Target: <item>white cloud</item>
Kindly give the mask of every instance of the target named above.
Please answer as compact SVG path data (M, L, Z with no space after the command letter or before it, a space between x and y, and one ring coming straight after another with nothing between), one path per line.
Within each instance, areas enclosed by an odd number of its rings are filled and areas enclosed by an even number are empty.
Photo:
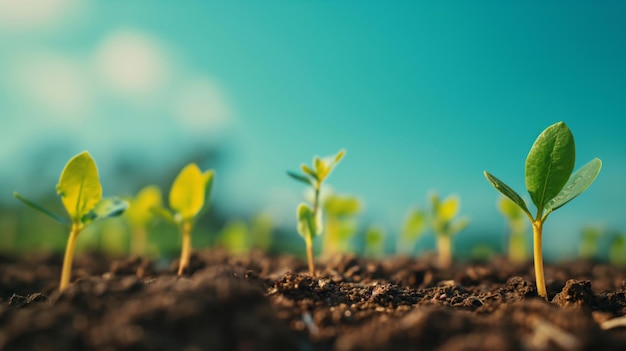
M212 134L224 130L232 121L232 113L219 86L214 82L206 78L196 78L186 83L180 90L173 107L174 109L173 113L177 121L187 132L195 134Z
M110 89L118 94L132 98L155 97L167 83L171 68L165 48L155 39L148 35L138 31L125 29L114 32L104 39L95 52L95 66L103 83Z
M56 25L62 20L77 12L82 6L83 1L79 0L0 0L0 30L23 31L23 30L42 29Z
M20 56L13 66L11 84L19 94L24 106L34 107L41 112L38 116L63 121L73 124L88 117L93 101L89 70L82 59L56 53L44 52L37 52Z

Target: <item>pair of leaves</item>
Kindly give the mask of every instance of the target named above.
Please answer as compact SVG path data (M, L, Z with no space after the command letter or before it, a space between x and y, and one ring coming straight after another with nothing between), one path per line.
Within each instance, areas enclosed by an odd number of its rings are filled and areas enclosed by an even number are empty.
M312 212L314 211L306 204L302 203L297 207L297 214L298 224L297 229L299 234L306 239L311 239L315 236L321 234L323 229L322 215L320 210L318 208L317 213Z
M89 153L85 151L75 156L67 163L62 172L57 188L57 192L61 197L62 202L73 223L78 223L87 224L95 220L120 215L128 207L128 203L118 198L102 198L102 188L99 179L96 165L93 159ZM64 218L41 206L27 199L16 192L13 195L28 206L47 215L56 221L63 224L68 224Z
M195 163L190 163L182 169L175 179L170 190L169 197L169 204L172 212L162 207L153 207L151 212L167 220L178 224L192 221L203 208L206 200L210 193L214 176L214 170L209 170L203 173Z
M558 122L545 129L535 141L526 159L525 172L526 187L538 211L535 220L545 220L550 213L561 207L582 193L593 183L600 171L602 163L597 157L572 174L575 160L575 147L573 135L564 122ZM485 171L484 173L488 181L499 191L515 203L533 220L533 217L521 196L499 179Z
M437 195L433 194L430 198L431 200L433 228L436 235L452 236L464 229L469 225L469 220L465 218L457 220L455 220L460 208L460 200L458 196L452 195L441 201Z
M301 164L301 169L304 174L299 174L294 172L288 171L287 174L296 180L317 188L319 188L324 179L328 177L333 168L338 164L345 154L345 150L341 150L333 157L331 157L322 159L316 156L314 157L312 168L305 164Z

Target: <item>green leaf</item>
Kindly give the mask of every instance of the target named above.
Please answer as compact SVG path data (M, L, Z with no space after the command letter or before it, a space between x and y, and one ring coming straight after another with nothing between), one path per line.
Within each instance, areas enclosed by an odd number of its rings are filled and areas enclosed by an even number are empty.
M301 202L297 209L297 214L298 224L297 228L298 232L302 237L307 238L307 237L312 238L317 231L315 224L316 221L312 218L314 217L313 212L309 206Z
M174 216L170 210L161 206L158 206L150 208L150 212L154 214L155 216L173 224L178 224L175 219Z
M334 159L334 163L335 165L339 163L341 159L345 156L345 149L341 149L336 155Z
M463 218L451 224L451 225L448 232L450 236L452 236L458 233L464 229L468 226L470 222L468 218Z
M171 208L182 221L187 221L193 219L203 207L205 203L207 182L212 178L202 173L195 163L191 163L184 167L174 181L169 196L169 203Z
M566 184L573 170L575 161L575 145L573 136L566 124L561 121L545 129L539 136L533 145L526 159L525 174L526 186L533 202L540 212L543 210L547 202L556 196Z
M402 233L403 238L417 240L426 229L426 215L424 211L419 209L415 209L410 212L403 226Z
M330 194L326 199L323 206L328 215L331 215L339 217L346 217L355 215L360 212L362 206L361 201L357 198L353 196L346 195Z
M310 167L304 164L301 165L301 170L306 174L307 174L316 180L318 180L319 179L317 173L313 171Z
M133 227L145 227L154 217L154 213L150 210L153 208L162 206L162 195L161 191L157 186L151 185L152 186L147 186L140 190L133 200L132 198L129 208L125 211L125 215Z
M129 204L124 200L117 198L105 198L100 201L89 213L85 214L81 220L83 224L87 224L93 221L121 215L128 208Z
M292 172L288 171L287 174L294 179L298 181L302 182L311 186L313 186L313 184L310 178L305 177L307 176L302 175Z
M601 159L596 158L591 161L582 167L572 175L559 194L546 203L544 217L548 215L551 212L561 207L582 193L594 182L600 171L602 166Z
M65 219L43 207L25 198L15 191L13 194L15 198L16 198L21 201L26 205L48 216L52 219L62 224L67 225L69 224L66 219Z
M498 208L502 214L506 216L510 220L516 220L522 218L524 214L523 210L513 201L507 197L501 197L498 202Z
M452 195L447 198L442 202L441 202L436 210L436 214L441 220L446 221L450 221L457 215L460 205L460 199L456 196Z
M484 174L487 179L492 185L492 186L502 194L511 200L516 204L531 218L533 218L529 211L525 202L518 193L517 193L511 188L503 182L497 178L486 171L484 171Z
M63 204L73 221L77 223L99 203L102 197L102 188L98 176L96 165L89 153L85 151L71 159L64 168L57 186L57 192L61 197Z

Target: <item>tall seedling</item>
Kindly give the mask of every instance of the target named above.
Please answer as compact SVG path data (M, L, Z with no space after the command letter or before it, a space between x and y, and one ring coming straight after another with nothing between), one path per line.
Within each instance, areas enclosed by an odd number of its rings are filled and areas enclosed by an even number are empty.
M320 206L320 192L323 181L327 178L332 170L345 155L345 150L340 150L334 157L323 159L314 156L312 168L305 164L301 164L301 169L304 174L300 174L292 172L286 172L289 176L312 187L314 192L313 205L302 203L297 208L298 233L305 239L307 257L309 272L311 276L315 276L315 271L313 255L313 241L314 237L321 234L323 230L322 214L322 210Z
M558 122L545 129L535 141L526 159L525 170L525 183L531 198L537 209L536 216L532 215L522 197L507 185L486 171L484 173L487 179L497 190L517 204L524 212L532 223L533 233L533 255L537 289L540 296L547 299L542 256L542 232L543 226L550 213L561 207L582 193L593 183L600 171L602 164L600 159L595 158L572 174L575 162L575 147L573 135L564 122Z
M86 225L96 220L119 215L129 206L126 202L116 198L102 198L102 189L99 179L96 165L89 153L86 151L73 157L66 165L57 184L57 193L61 198L63 204L70 218L71 223L62 217L23 197L15 191L14 196L30 207L43 213L60 223L70 227L70 232L65 252L59 288L62 292L68 287L71 275L71 267L77 238Z
M191 233L198 215L205 205L205 201L209 196L214 176L214 170L209 170L203 173L195 163L191 163L184 167L173 182L169 195L169 202L170 210L160 207L155 209L155 213L165 219L175 224L179 227L182 237L182 246L178 272L179 277L188 268L189 264L191 249Z

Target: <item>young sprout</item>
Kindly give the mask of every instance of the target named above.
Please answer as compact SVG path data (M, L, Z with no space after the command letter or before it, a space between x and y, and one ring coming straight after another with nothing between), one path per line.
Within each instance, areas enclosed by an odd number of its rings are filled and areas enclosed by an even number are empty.
M325 215L325 234L323 238L322 251L325 257L330 257L336 254L349 251L349 244L352 237L356 231L356 224L354 218L361 210L362 205L360 200L356 196L332 194L324 200L323 208Z
M610 244L609 251L609 260L613 265L625 267L626 265L626 236L623 234L618 234L613 237Z
M425 211L419 208L415 208L410 210L404 222L398 239L396 251L398 253L405 253L409 254L413 253L416 243L422 235L427 230L427 215Z
M526 230L525 214L520 207L507 197L501 197L498 202L498 208L507 220L510 232L508 250L508 255L510 262L519 263L525 262L527 257Z
M161 217L177 225L180 229L182 236L182 246L178 272L179 277L188 268L191 251L191 233L198 215L203 208L206 200L209 196L214 176L214 171L210 170L202 172L194 162L184 167L173 182L169 195L169 200L170 210L160 207L155 208L154 212Z
M542 256L542 232L543 226L549 214L561 207L582 193L593 183L600 171L602 163L597 157L572 174L575 162L575 147L573 135L564 122L558 122L545 129L539 136L531 148L526 160L525 169L525 183L531 198L537 209L536 216L532 215L522 197L507 185L486 171L484 173L487 179L497 190L517 204L524 212L532 223L533 233L533 251L536 282L539 296L547 299Z
M369 227L365 233L365 246L364 250L365 252L365 256L372 257L380 257L384 254L385 239L386 235L384 231L381 227L373 225Z
M85 151L73 157L66 165L57 184L57 192L71 220L71 223L62 217L25 198L16 192L14 193L15 197L30 207L41 212L60 223L70 227L70 232L65 252L59 288L62 292L68 287L71 275L71 267L77 238L86 226L93 221L122 214L128 206L126 202L116 198L102 198L102 189L99 179L96 165L89 153Z
M130 250L133 255L140 256L146 254L146 248L148 228L155 218L154 209L162 206L162 197L161 190L153 185L142 188L134 198L130 200L130 205L124 215L131 227L131 241Z
M439 267L445 268L450 267L452 263L452 246L451 239L456 234L467 227L469 220L465 218L459 219L455 219L459 211L460 205L460 201L458 197L454 195L449 196L442 201L439 198L435 193L430 196L432 223L432 227L437 240L438 260Z
M310 275L314 277L315 273L313 254L313 240L316 235L320 235L323 231L322 210L320 207L320 192L323 181L327 178L332 170L345 155L345 150L340 150L334 157L322 159L314 156L312 168L302 163L301 168L304 174L300 174L292 172L286 172L289 176L312 187L314 192L313 205L302 203L297 207L298 233L305 239L308 266Z
M588 226L583 229L581 235L581 241L579 247L579 254L582 259L589 261L591 261L597 258L598 248L598 241L602 235L602 231L596 227Z

